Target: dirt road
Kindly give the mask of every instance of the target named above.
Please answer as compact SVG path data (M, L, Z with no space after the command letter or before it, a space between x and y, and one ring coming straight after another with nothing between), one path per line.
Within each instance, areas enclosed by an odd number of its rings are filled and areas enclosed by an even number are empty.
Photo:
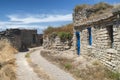
M41 52L42 48L40 48L35 51L31 53L31 57L30 57L33 63L36 64L43 69L44 69L45 72L49 74L54 78L52 79L59 80L75 80L70 74L61 69L54 65L50 62L48 61L40 55L40 50ZM17 61L16 62L18 67L17 68L17 80L43 80L41 79L37 76L37 75L29 65L26 60L25 55L27 52L23 52L25 53L18 53L16 56Z

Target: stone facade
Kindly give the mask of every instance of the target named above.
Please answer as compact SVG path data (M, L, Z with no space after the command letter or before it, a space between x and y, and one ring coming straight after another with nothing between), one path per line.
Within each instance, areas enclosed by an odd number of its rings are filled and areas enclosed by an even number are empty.
M27 48L41 45L42 43L42 42L38 40L43 40L41 39L43 37L41 36L40 36L37 34L37 30L33 30L23 29L8 29L5 31L0 32L0 38L2 39L3 38L7 38L12 44L12 45L20 51L25 50L27 50ZM40 39L39 37L40 37L41 37Z
M57 36L53 38L54 37L48 37L47 35L47 37L43 39L43 47L46 49L53 49L58 51L62 51L66 50L71 49L72 44L72 41L71 43L68 41L66 41L62 42L58 36ZM69 45L70 43L71 45L71 46Z
M85 17L85 14L87 14L87 11L84 11L84 12L81 10L82 11L74 12L73 16L74 24L74 32L79 32L80 34L80 54L82 55L86 55L99 59L104 65L108 66L108 68L115 71L119 71L120 73L120 10L110 10L112 11L108 13L104 13L100 15L99 15L96 17L92 16L92 18ZM74 44L77 44L77 40L76 40ZM88 29L89 28L91 29L90 33ZM90 46L90 42L91 40L92 44ZM89 39L92 38L92 40ZM76 37L75 35L74 37Z

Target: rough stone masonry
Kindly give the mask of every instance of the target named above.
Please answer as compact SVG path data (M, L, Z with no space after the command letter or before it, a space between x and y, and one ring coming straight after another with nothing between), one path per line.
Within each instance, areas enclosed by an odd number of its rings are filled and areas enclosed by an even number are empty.
M42 34L37 34L37 30L25 29L8 29L5 31L0 32L0 39L4 39L4 38L9 40L14 47L20 51L25 51L28 49L26 48L38 46L42 45L43 41L43 39Z
M87 13L91 14L95 12L89 6L89 8L85 8L80 10L74 11L73 15L74 27L74 41L75 47L77 47L76 45L78 42L77 37L81 38L80 39L80 55L87 55L98 59L105 65L110 69L116 71L120 72L120 9L112 9L107 12L102 13L98 15L92 16L86 16L89 14ZM76 36L75 32L79 32L79 36ZM93 11L94 12L91 12L89 11Z

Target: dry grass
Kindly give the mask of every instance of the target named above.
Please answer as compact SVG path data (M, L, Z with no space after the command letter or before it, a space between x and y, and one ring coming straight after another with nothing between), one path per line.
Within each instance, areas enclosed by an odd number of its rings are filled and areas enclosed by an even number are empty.
M111 12L114 6L107 3L101 2L93 5L89 5L85 4L87 5L82 5L76 6L74 10L76 13L83 10L87 9L87 13L88 13L86 17L88 18L86 19L81 20L84 22L87 20L91 20L100 18L108 15L112 13Z
M56 27L56 28L51 26L49 27L45 30L44 31L44 36L49 35L54 32L56 33L63 32L67 32L71 34L72 36L73 32L73 24L67 24L69 25L65 25L60 27Z
M73 74L73 75L76 79L77 80L120 80L120 74L116 73L110 71L105 67L97 60L91 59L84 59L83 61L83 58L77 57L77 59L75 58L71 59L73 58L70 59L65 57L59 56L61 55L57 56L55 54L51 54L50 52L43 51L42 50L41 55L50 61L54 64L63 69L67 71L72 74Z
M2 39L4 40L0 40L0 80L15 80L16 79L15 70L15 65L16 67L15 63L15 59L14 54L17 52L16 49L13 48L10 43L7 39Z

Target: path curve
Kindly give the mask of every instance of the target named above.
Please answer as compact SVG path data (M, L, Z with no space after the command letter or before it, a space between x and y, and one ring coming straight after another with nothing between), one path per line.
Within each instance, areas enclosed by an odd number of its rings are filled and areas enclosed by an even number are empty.
M37 76L37 75L29 65L26 60L25 55L27 52L18 52L20 53L16 54L16 58L17 70L16 75L17 73L17 80L43 80L41 79Z
M40 52L42 48L39 50L34 51L36 52L31 53L31 58L32 62L43 68L44 70L45 71L51 75L52 75L52 77L56 80L75 80L70 74L66 72L54 65L50 62L48 61L40 55Z

